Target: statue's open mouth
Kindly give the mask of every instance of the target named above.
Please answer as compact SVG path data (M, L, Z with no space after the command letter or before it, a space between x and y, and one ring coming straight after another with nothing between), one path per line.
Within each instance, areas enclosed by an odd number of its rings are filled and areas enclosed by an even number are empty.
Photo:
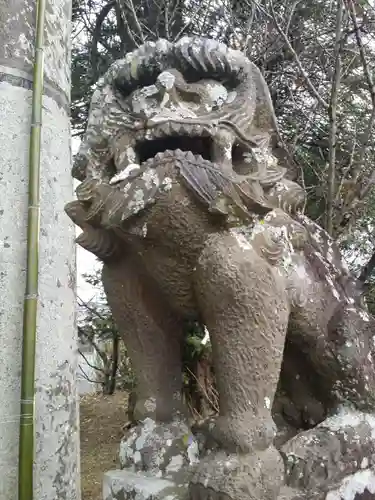
M122 162L121 168L115 161L117 168L117 173L109 180L112 185L122 181L128 176L130 172L156 157L160 161L163 153L174 151L190 152L195 156L199 156L215 165L224 171L238 173L250 173L252 166L245 157L249 154L249 148L240 143L229 140L226 143L217 139L218 130L216 126L194 123L185 123L181 121L171 121L160 121L147 128L140 128L130 139L123 150L126 154L127 162ZM242 171L244 164L247 172Z
M135 151L140 164L144 163L146 161L155 157L158 153L162 153L168 150L169 151L179 150L184 151L189 151L196 155L201 155L206 160L212 161L212 151L213 141L211 137L204 137L198 136L194 137L190 136L169 136L171 137L157 138L149 140L144 140L136 144Z

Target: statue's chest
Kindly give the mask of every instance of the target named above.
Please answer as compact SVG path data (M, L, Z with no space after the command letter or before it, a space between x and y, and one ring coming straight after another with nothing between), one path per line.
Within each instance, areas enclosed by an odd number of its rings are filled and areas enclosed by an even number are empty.
M161 293L165 298L171 308L181 316L189 318L195 318L198 307L195 300L194 285L194 268L190 260L184 258L165 247L149 245L144 241L143 249L139 251L138 255L144 272L148 275L157 286Z
M210 233L209 214L202 210L179 185L175 184L171 190L163 196L158 196L155 201L144 211L130 219L125 228L128 247L136 252L139 263L143 270L157 285L160 291L165 297L170 307L184 317L195 318L197 309L194 291L194 270L205 241Z

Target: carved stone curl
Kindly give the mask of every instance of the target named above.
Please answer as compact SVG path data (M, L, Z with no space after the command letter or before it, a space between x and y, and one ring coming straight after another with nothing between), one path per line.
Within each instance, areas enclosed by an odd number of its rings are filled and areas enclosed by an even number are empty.
M212 40L186 38L174 44L164 40L146 44L113 65L99 83L92 99L87 130L72 173L82 183L77 190L78 200L67 205L66 212L83 230L77 241L103 261L103 283L111 309L133 361L138 384L135 414L138 425L124 441L125 465L166 475L176 463L185 465L195 461L196 443L188 432L186 412L181 400L181 347L184 321L193 319L205 324L210 333L221 412L210 432L216 446L203 457L191 481L191 499L275 500L280 493L280 498L323 498L351 473L371 472L375 450L374 399L374 361L373 322L362 303L361 294L329 235L302 214L306 196L302 188L284 177L285 173L272 154L271 139L277 127L268 89L258 69L242 54ZM180 458L172 453L183 442Z

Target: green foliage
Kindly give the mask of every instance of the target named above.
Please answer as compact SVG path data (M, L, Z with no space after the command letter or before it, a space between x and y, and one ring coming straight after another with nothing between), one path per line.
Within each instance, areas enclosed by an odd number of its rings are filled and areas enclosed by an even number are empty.
M207 416L217 409L217 396L216 394L213 370L211 362L211 346L210 342L202 342L206 334L204 327L199 322L186 322L185 329L185 339L183 347L183 357L182 361L183 365L183 392L186 402L190 407L193 414L199 418ZM204 377L200 373L203 364L207 368L203 371ZM207 370L210 371L207 378Z
M204 329L198 322L187 322L185 329L185 340L182 351L183 373L183 382L185 390L189 392L189 388L195 386L195 381L193 378L196 371L196 367L199 362L199 360L203 358L211 348L209 343L205 345L201 343L205 334Z

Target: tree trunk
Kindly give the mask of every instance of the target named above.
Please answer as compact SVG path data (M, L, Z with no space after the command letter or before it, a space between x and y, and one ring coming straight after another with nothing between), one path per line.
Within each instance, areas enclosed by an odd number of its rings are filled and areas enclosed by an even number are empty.
M115 393L116 387L117 375L119 360L119 344L120 340L118 335L116 334L113 339L112 363L111 368L110 384L109 389L109 394L111 395Z
M128 401L128 405L127 412L128 422L130 425L134 425L136 423L135 418L134 411L135 413L135 408L137 401L137 397L136 390L133 389L129 394Z
M119 353L119 339L118 335L114 335L112 342L112 352L110 356L108 356L108 362L106 366L104 366L103 394L108 395L113 395L115 391L116 387L116 379L118 367Z
M37 363L36 370L35 421L34 498L80 500L79 462L79 433L76 385L77 345L75 322L75 232L73 224L64 213L64 204L71 199L73 184L70 172L70 124L69 120L70 72L70 30L71 0L47 0L45 32L45 93L43 101L43 116L41 166L41 201L38 318L36 354ZM0 392L2 400L0 407L0 450L5 450L0 459L0 499L17 500L17 478L20 399L19 393L22 341L23 302L25 290L25 260L27 227L28 161L36 15L36 1L32 0L0 1L0 224L1 230L0 287L2 299L0 303Z

